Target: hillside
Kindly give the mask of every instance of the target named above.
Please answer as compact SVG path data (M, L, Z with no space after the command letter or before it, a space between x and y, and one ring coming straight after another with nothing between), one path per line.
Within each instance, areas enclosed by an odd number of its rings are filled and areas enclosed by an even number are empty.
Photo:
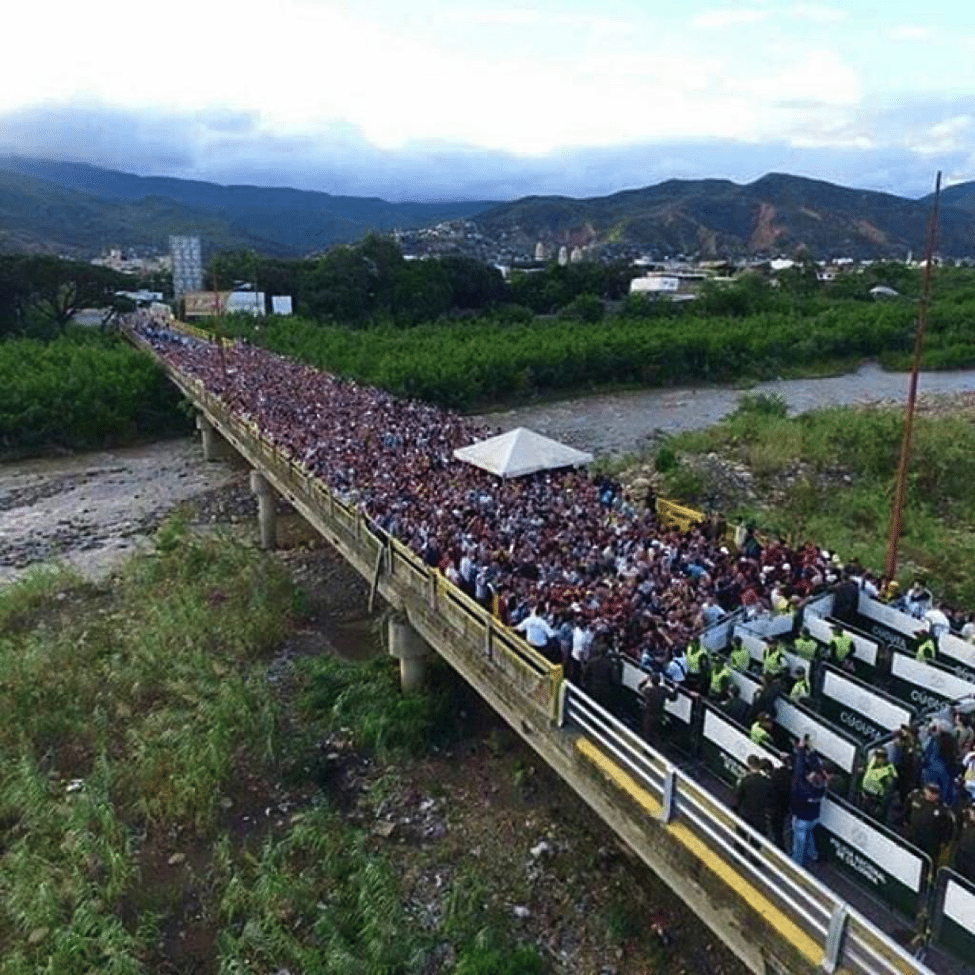
M249 247L274 255L301 255L339 243L359 240L371 231L431 225L443 220L465 218L485 209L491 202L393 203L377 198L348 197L295 189L221 185L207 182L163 177L143 177L83 164L0 156L0 247L6 240L28 248L87 255L96 253L109 244L157 248L172 233L199 233L212 248Z
M879 192L845 188L827 182L782 174L771 174L744 186L725 180L672 180L651 187L585 200L556 197L530 197L487 210L477 218L477 226L486 237L506 239L528 251L538 239L552 246L587 247L597 252L637 249L657 255L748 256L788 254L807 249L813 256L903 257L908 250L923 251L930 204ZM941 210L941 250L954 257L972 254L975 237L975 213L948 205Z
M281 253L282 249L274 243L249 232L229 216L197 210L163 197L148 197L131 203L105 199L58 186L41 179L0 170L0 251L23 251L81 257L95 256L110 246L166 251L170 234L199 234L205 237L210 248L252 248L263 252Z
M975 180L943 188L941 194L942 203L947 206L975 213ZM933 194L925 199L929 200L933 198Z

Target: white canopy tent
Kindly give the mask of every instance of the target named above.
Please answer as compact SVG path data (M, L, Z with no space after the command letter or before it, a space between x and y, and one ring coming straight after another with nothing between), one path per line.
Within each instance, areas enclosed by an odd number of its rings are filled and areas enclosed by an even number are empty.
M543 470L575 466L588 463L594 459L592 454L567 446L524 427L520 427L508 432L454 451L455 458L481 468L503 478L517 477Z

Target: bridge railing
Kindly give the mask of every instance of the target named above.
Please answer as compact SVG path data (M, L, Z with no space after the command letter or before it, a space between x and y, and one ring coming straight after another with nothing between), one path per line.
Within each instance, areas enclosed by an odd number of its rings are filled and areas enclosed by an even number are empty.
M915 973L925 971L918 961L883 934L811 874L795 865L784 853L737 818L725 805L576 687L567 682L563 686L562 725L578 730L607 754L651 800L643 806L652 810L660 824L679 830L685 826L696 841L704 845L712 868L721 861L753 887L757 894L776 907L821 951L823 971L841 970L859 975L885 975L892 972Z

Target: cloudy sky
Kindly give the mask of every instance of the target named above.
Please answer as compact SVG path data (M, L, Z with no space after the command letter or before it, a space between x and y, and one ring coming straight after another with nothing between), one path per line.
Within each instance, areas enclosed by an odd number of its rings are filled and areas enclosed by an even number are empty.
M944 0L932 9L914 0L845 0L841 2L599 0L278 0L258 5L228 0L170 0L154 5L122 0L49 0L23 3L5 14L6 43L0 65L0 151L85 161L141 173L298 187L399 199L506 199L531 193L602 194L673 178L719 177L747 182L773 170L914 196L930 192L938 168L949 182L975 179L975 2Z

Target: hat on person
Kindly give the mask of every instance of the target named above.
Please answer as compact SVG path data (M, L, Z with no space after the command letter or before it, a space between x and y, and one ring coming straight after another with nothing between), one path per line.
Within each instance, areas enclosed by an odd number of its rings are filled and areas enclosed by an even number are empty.
M932 780L927 782L926 782L924 787L926 791L940 794L940 784L936 781Z

